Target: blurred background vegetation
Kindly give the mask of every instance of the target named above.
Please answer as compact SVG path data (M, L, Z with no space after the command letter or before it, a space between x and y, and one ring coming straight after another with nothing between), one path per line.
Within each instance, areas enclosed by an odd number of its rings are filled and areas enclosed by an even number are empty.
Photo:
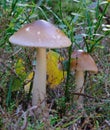
M30 0L1 0L0 3L0 130L24 130L22 129L31 130L67 130L65 129L72 130L76 127L76 130L110 130L110 6L109 2L102 0ZM78 109L73 99L75 86L74 74L70 72L70 68L68 64L67 76L63 82L58 85L53 89L49 88L51 87L49 83L47 83L47 99L49 108L49 114L48 116L41 114L36 120L34 113L30 112L31 104L31 90L33 75L34 65L35 59L34 48L29 49L25 47L15 46L9 43L9 37L15 32L19 29L25 24L32 22L39 19L43 19L53 23L65 32L65 33L70 39L72 43L72 46L66 49L58 49L52 50L58 53L63 57L67 59L71 60L71 53L77 49L81 49L91 54L97 64L99 70L97 75L87 73L84 85L85 86L84 105L84 110ZM25 89L27 84L29 90ZM30 84L25 81L28 79ZM70 99L66 102L65 98Z

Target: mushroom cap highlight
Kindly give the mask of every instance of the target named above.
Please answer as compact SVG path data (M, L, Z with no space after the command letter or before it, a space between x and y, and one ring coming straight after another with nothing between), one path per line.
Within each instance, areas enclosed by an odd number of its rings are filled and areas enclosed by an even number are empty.
M98 69L93 59L88 53L83 51L84 50L77 50L73 52L71 56L72 61L71 62L71 70L84 71L90 71L96 73L98 72Z
M38 20L34 22L29 24L25 25L11 36L9 39L9 40L11 43L23 46L33 47L50 48L60 48L67 47L71 45L71 42L67 36L58 28L52 24L44 20Z

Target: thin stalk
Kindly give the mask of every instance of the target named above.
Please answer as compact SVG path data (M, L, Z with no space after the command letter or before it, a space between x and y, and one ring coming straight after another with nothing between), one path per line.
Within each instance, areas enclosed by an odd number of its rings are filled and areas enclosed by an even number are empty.
M109 5L109 2L105 7L103 12L99 19L97 24L96 25L96 29L95 27L94 34L95 34L96 34L97 31L101 24L103 17L104 16L107 9ZM97 45L99 41L103 39L103 37L98 38L95 42L96 43L92 45L89 51L90 52L92 52L93 48ZM95 36L95 35L93 37L94 40Z
M95 34L96 34L96 33L99 28L102 21L103 17L104 16L107 9L109 5L109 3L107 4L106 5L101 16L100 16L95 28L94 33ZM95 35L93 36L95 37Z
M88 27L88 29L89 27L88 32L91 39L92 34L92 30L91 27L92 29L92 24L89 13L88 12L88 8L86 11L86 15Z
M62 4L61 0L59 2L60 11L60 15L61 19L63 18L62 13Z
M69 56L69 60L67 70L67 76L65 90L65 100L68 101L69 99L69 89L68 91L69 86L70 72L70 64L71 58L72 48L72 44L69 48L68 52Z
M67 71L67 76L65 90L65 101L68 101L70 99L69 96L69 86L70 72L70 66L71 60L72 48L73 44L70 45L72 46L70 46L68 51L69 57ZM71 29L71 34L70 35L72 43L73 43L73 33Z
M98 20L99 12L99 0L97 2L97 4L95 16Z
M83 38L86 45L87 50L88 54L90 52L88 43L87 42L85 38Z
M86 18L88 27L89 28L87 34L89 34L90 40L92 37L92 25L93 25L90 18L89 12L86 5L86 0L83 0L83 5L86 10L85 13ZM85 39L86 49L87 47L87 52L89 52L89 46L87 42L86 41Z

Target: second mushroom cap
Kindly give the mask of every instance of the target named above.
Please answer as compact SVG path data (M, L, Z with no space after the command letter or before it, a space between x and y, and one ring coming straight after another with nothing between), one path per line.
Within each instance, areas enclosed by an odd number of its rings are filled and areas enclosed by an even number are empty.
M84 71L91 71L97 73L98 71L98 69L92 57L87 53L82 50L77 50L73 52L71 56L72 61L71 62L71 70Z

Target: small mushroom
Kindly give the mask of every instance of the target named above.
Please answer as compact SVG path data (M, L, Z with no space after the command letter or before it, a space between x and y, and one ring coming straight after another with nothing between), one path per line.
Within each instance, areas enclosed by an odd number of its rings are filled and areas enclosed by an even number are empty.
M62 48L67 47L71 45L71 41L69 39L62 31L52 24L44 20L38 20L34 22L26 25L13 34L9 39L10 42L17 45L25 46L29 47L33 47L37 48L37 54L36 59L37 61L35 75L33 84L32 97L32 103L33 105L37 105L40 101L44 100L46 96L46 48ZM44 105L42 106L45 106L45 102Z
M70 69L71 67L71 71L75 71L76 87L75 93L76 91L76 93L80 93L84 94L84 85L83 87L84 79L84 72L86 71L90 71L96 73L98 72L98 69L92 57L87 53L82 50L77 50L73 52L71 56L71 60L72 58ZM77 102L78 105L82 107L83 107L83 100L82 96L75 96L75 98Z
M98 72L98 69L92 57L87 53L82 50L76 50L72 53L71 58L70 66L71 72L74 71L75 71L76 88L75 91L76 93L80 93L84 94L84 85L83 87L84 81L84 72L86 71L90 71L96 73ZM78 106L81 106L79 107L83 108L83 100L82 96L75 96L74 100L77 102ZM63 63L59 63L58 66L59 69L62 70L67 70L67 68L68 60L64 60L66 61L63 61Z

